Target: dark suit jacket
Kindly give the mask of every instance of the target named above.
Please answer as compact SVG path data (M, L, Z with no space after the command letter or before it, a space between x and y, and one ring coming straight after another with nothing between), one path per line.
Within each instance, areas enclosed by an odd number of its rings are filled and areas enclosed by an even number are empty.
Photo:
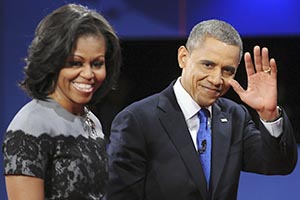
M127 107L116 116L113 122L108 150L109 160L109 184L107 194L107 200L139 200L143 199L152 200L206 200L210 199L223 200L236 200L240 171L245 171L263 174L290 174L297 163L297 147L291 126L285 112L283 112L284 123L283 128L283 134L277 139L271 136L262 124L256 127L245 107L225 98L219 98L212 107L212 157L211 181L208 191L202 168L183 115L175 97L172 84L160 93L151 96Z

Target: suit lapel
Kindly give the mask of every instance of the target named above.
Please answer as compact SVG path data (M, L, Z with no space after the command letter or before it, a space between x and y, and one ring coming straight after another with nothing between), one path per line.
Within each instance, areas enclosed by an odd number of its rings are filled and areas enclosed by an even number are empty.
M158 108L159 108L159 117L163 127L165 128L166 132L176 148L187 168L190 173L191 177L194 181L201 194L203 199L208 199L208 194L205 177L201 169L201 165L194 146L183 115L176 100L173 90L173 84L171 84L160 96Z
M214 193L215 193L223 171L228 153L230 145L230 143L232 132L232 124L231 117L232 116L227 113L221 111L220 107L216 104L215 103L213 107L212 130L212 158L211 181L210 188L212 192L212 197L214 197Z

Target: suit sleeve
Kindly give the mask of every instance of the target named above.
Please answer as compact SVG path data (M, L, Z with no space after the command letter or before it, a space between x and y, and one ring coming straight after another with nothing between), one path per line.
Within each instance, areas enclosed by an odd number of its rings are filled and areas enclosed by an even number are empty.
M280 137L276 138L270 135L270 134L263 124L263 123L259 121L259 134L256 134L251 125L246 126L245 130L244 145L245 143L244 170L245 171L271 175L273 174L284 175L291 173L295 167L297 162L297 145L292 127L288 118L288 117L283 109L283 131Z
M109 184L107 194L107 199L112 200L122 200L127 199L134 200L143 199L143 191L145 179L146 163L146 147L142 129L142 124L132 112L125 110L118 114L112 123L111 133L110 138L110 142L108 147L109 165Z

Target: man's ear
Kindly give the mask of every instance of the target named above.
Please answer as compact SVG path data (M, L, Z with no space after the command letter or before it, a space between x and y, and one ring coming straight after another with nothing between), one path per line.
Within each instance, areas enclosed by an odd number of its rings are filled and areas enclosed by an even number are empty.
M186 65L188 54L188 52L185 46L180 46L178 49L178 54L177 59L178 57L178 63L180 67L180 68L184 68Z

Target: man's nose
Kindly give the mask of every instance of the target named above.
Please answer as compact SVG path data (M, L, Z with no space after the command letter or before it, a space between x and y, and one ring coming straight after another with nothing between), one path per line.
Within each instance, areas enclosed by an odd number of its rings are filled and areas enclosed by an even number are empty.
M222 84L223 80L222 77L222 73L221 69L215 68L216 69L212 70L208 77L209 81L214 85L218 85Z

